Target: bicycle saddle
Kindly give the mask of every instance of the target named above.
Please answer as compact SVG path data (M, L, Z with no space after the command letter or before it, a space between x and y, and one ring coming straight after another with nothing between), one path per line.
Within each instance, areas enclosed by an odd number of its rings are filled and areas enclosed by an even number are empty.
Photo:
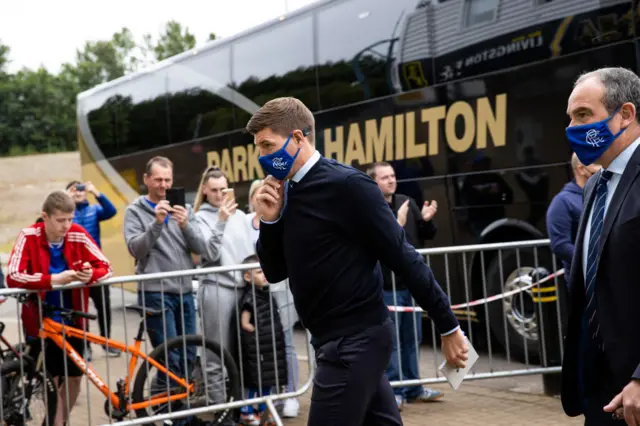
M164 308L163 310L149 307L145 307L138 305L128 305L125 309L131 310L138 313L141 317L145 314L148 316L154 316L162 314L164 312L168 311L168 308Z

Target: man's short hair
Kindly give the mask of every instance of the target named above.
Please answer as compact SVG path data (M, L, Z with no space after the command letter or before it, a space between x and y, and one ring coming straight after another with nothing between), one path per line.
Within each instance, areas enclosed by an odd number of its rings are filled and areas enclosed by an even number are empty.
M383 161L379 162L377 162L372 164L371 166L367 168L366 173L368 176L375 180L376 176L376 171L378 167L393 167L390 163Z
M66 187L67 190L73 186L79 184L81 184L81 182L76 180L72 180L74 181L69 182Z
M257 263L259 263L259 259L257 255L254 254L247 257L243 260L242 264Z
M629 102L635 105L637 111L640 109L640 77L630 70L622 67L606 67L581 74L576 81L574 87L586 80L590 78L595 77L603 84L605 91L602 101L608 113L612 114L625 103ZM640 123L640 114L636 112L636 121Z
M169 168L173 169L173 163L168 158L160 156L155 156L148 161L146 165L145 172L147 176L151 176L152 170L153 165L157 164L162 167Z
M250 134L254 135L267 128L285 138L295 130L299 130L306 131L308 140L311 144L315 144L315 120L311 111L298 99L291 97L281 97L272 100L266 103L257 111L253 115L247 124L246 129Z
M46 198L42 206L42 211L48 215L52 215L56 210L62 213L73 213L75 209L75 203L69 195L65 191L57 190L50 193Z

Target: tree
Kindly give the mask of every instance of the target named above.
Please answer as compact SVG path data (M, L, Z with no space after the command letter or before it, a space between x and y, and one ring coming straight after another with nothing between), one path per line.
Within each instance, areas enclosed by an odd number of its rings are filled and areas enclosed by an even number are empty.
M77 49L75 64L64 63L61 72L68 79L75 80L79 90L86 90L97 85L120 77L137 69L141 58L134 55L137 46L131 31L124 27L120 32L114 33L111 40L91 42L86 42L82 50Z
M169 21L155 42L150 34L145 34L139 44L129 28L123 28L108 40L88 41L77 51L73 62L63 64L59 73L55 75L42 68L36 70L24 69L12 74L7 72L10 48L0 42L0 155L55 151L76 149L76 96L81 92L195 47L197 38L188 29L175 21ZM138 140L144 137L123 118L133 114L142 114L146 117L163 114L162 109L155 106L156 100L149 101L147 107L134 111L131 98L114 96L89 117L95 126L95 130L109 135L114 142L112 149L118 153L129 148L128 139ZM215 40L215 33L210 33L209 40ZM134 115L131 120L139 120Z
M1 39L0 41L0 75L4 73L5 73L5 68L6 66L9 62L9 56L10 48L7 46L2 44Z
M164 32L160 37L156 44L153 46L153 50L156 60L160 61L178 54L193 48L196 44L196 39L194 35L190 33L189 29L185 27L184 30L180 23L172 20L166 24ZM145 38L147 42L151 42L151 36L147 34Z

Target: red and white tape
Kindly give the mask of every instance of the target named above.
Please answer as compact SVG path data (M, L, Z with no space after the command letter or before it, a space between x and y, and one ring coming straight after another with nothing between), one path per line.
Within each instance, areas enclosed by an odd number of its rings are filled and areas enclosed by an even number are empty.
M466 303L454 305L451 306L451 309L457 310L476 306L502 299L522 292L527 291L536 286L543 284L564 274L564 268L557 271L536 282L517 289L500 294L494 295L486 298L480 299ZM389 310L393 312L425 312L421 307L388 306Z

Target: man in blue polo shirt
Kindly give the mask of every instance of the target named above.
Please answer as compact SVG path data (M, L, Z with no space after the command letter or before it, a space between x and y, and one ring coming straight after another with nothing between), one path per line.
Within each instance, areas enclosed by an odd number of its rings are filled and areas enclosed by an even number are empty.
M303 325L310 331L316 354L317 368L308 422L308 426L345 425L353 426L402 425L395 398L385 373L392 351L393 326L383 299L383 286L380 262L404 279L416 302L428 312L442 336L443 353L449 364L463 367L467 359L468 346L447 298L420 254L407 242L404 233L375 182L365 174L335 161L324 159L315 148L315 124L313 115L303 103L293 98L279 98L268 102L253 115L246 127L253 136L260 154L259 161L268 176L256 196L256 212L261 218L260 233L257 248L263 270L269 282L278 282L288 278L298 314Z

